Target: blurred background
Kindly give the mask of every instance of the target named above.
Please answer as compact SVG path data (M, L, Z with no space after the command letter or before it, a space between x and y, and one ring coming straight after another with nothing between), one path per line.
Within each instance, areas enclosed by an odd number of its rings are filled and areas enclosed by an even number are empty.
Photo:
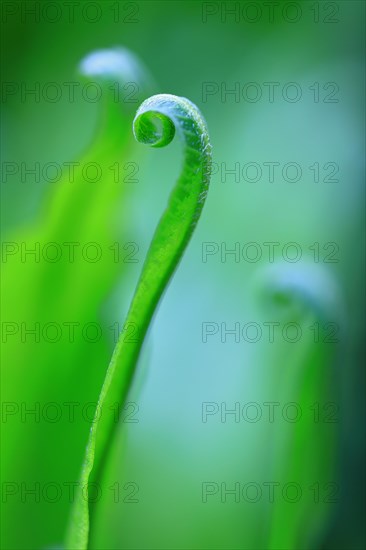
M131 123L141 101L157 92L187 97L197 105L208 123L213 149L213 171L206 206L189 247L161 303L146 342L126 406L120 413L118 428L91 513L90 549L358 549L364 547L364 210L364 4L360 2L124 2L2 2L2 392L2 533L4 550L62 548L94 409L118 332L121 328L154 230L182 164L179 140L160 151L135 143ZM118 49L124 61L116 77L99 70L109 58L107 53L80 69L80 62L95 51ZM73 261L66 243L75 243ZM75 178L70 177L70 161L75 163Z

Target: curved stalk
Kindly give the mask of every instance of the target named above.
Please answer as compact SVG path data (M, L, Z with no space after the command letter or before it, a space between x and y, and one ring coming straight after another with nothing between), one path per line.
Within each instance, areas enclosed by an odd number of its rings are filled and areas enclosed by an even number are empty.
M177 132L183 144L184 159L182 172L169 198L168 205L159 222L149 248L126 320L126 324L134 325L138 330L137 338L128 340L121 334L109 365L99 399L98 406L90 434L74 509L66 546L71 550L79 549L84 550L88 547L90 502L83 498L82 491L91 481L96 482L101 476L103 465L106 460L116 426L111 409L115 408L116 402L122 407L127 395L145 336L159 301L173 274L191 237L202 210L208 191L211 163L211 148L206 123L196 106L187 99L167 94L160 94L152 97L143 102L136 114L133 125L134 135L138 141L156 147L162 147L169 144Z

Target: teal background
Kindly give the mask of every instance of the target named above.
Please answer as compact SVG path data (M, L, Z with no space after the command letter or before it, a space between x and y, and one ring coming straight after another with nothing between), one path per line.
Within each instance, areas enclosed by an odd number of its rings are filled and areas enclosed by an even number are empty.
M95 49L123 46L136 53L156 81L149 93L171 93L189 98L200 108L209 126L215 162L233 168L235 163L298 162L304 174L298 183L285 182L279 173L272 184L265 177L254 183L214 174L206 206L192 241L161 303L142 356L129 400L138 404L138 424L121 422L103 481L103 497L93 511L90 548L178 549L363 548L362 520L364 509L363 372L364 182L364 6L362 2L318 2L320 21L316 24L310 2L298 2L303 14L297 23L286 22L279 7L270 23L262 2L263 17L253 23L228 17L221 21L222 2L211 3L220 11L202 22L203 2L137 2L136 22L113 22L112 1L100 4L103 16L95 23L84 21L76 8L74 22L21 21L20 12L3 22L2 82L66 82L78 79L76 68L83 57ZM104 290L94 297L95 310L81 314L77 308L65 310L63 319L98 320L106 328L102 342L77 351L61 343L48 351L26 344L4 346L4 401L53 401L75 399L96 401L113 346L109 324L123 321L151 236L180 166L180 148L177 142L162 150L150 150L132 142L132 122L135 106L126 106L125 122L131 129L125 160L139 163L138 182L121 191L121 219L113 213L115 241L137 241L139 264L124 264L121 276L108 279L108 262L105 266ZM101 106L83 101L21 101L18 93L2 102L2 162L61 163L80 158L94 138ZM3 481L21 483L77 481L89 429L88 422L23 425L15 418L3 423L5 433ZM49 548L62 543L71 506L64 494L58 503L10 500L3 504L3 549ZM289 294L290 305L273 304L262 289L274 282L259 283L271 266L266 256L256 263L215 255L202 262L202 243L265 243L299 242L304 257L296 264L278 261L285 276L305 278L309 293L302 286ZM219 336L202 343L202 322L233 323L300 320L303 326L332 321L340 325L340 343L315 346L309 333L296 345L280 340L271 345L264 337L257 343L221 341ZM338 423L313 423L309 412L300 423L290 424L280 417L274 422L220 422L218 415L206 424L201 419L202 403L262 403L270 401L299 403L305 412L315 402L339 405ZM5 242L44 216L40 207L58 184L13 180L2 183L2 225ZM305 495L298 503L289 504L279 497L271 504L263 497L257 503L220 501L219 495L202 504L201 483L268 483L299 482ZM298 103L285 102L278 90L272 104L264 97L256 103L215 95L203 102L202 87L206 81L226 85L271 82L297 82L304 95ZM339 502L314 504L309 485L337 483ZM139 484L138 503L113 502L110 486L131 482ZM309 165L335 162L339 167L338 182L314 182ZM334 81L338 86L337 103L315 102L309 87L316 81L321 85ZM316 242L338 244L337 263L315 262L309 246ZM46 303L57 289L50 283L43 291L43 320L56 320ZM25 284L23 265L10 278L14 295ZM337 7L336 23L323 22L329 11L325 4ZM84 266L91 293L99 278ZM18 319L17 309L8 306L2 320ZM79 210L70 211L68 226L75 226ZM49 368L32 368L42 355ZM119 2L122 16L129 12L131 3ZM31 305L25 321L38 320ZM324 272L325 282L318 284L317 271ZM69 375L63 379L62 370L67 361ZM325 298L330 289L332 308ZM53 380L61 382L55 391ZM73 297L72 276L69 291Z

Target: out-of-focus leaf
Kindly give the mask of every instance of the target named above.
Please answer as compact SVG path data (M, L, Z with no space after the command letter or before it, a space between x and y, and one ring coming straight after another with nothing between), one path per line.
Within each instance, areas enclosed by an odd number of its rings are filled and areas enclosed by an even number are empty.
M94 52L85 58L80 67L81 76L100 90L99 128L91 146L85 154L50 191L35 222L31 226L22 228L4 244L3 297L3 367L2 372L4 411L3 438L2 479L9 491L2 507L4 532L3 545L7 548L37 548L61 541L74 489L105 369L111 352L112 334L102 307L125 268L121 257L116 260L116 241L123 252L123 236L128 216L123 200L127 185L123 180L123 160L130 158L134 145L130 130L136 103L151 93L150 78L138 59L128 50L116 48ZM133 102L122 104L116 91L129 84L133 84L136 92ZM33 489L37 492L33 498L25 492ZM118 162L119 174L110 168ZM34 249L39 256L24 252ZM92 183L96 173L101 175ZM22 455L17 451L21 443ZM23 525L19 530L19 517Z
M276 419L269 427L267 439L268 449L268 481L274 483L271 489L272 494L263 528L265 547L274 550L279 548L296 549L316 548L335 512L340 493L337 465L341 408L340 403L340 365L342 342L344 335L343 311L340 291L330 271L316 264L299 266L279 264L267 269L259 285L262 304L271 322L277 323L275 330L282 332L280 342L269 343L265 357L270 372L266 382L273 404L273 415Z

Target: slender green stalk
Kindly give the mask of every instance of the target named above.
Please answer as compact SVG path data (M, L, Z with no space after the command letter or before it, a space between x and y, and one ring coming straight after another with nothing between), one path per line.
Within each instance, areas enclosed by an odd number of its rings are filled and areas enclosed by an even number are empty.
M205 122L197 107L187 99L166 94L152 96L139 107L134 122L134 135L138 141L156 147L163 147L171 142L176 132L182 140L184 159L182 172L170 196L168 205L160 220L150 245L127 317L126 324L133 324L137 329L137 334L133 340L121 334L108 368L100 396L97 410L91 430L83 467L66 546L70 550L84 550L88 547L90 503L83 498L82 491L90 482L100 480L104 463L107 457L116 426L111 408L115 410L115 404L123 405L127 395L145 336L159 301L181 258L193 232L202 210L208 191L211 163L211 147Z

